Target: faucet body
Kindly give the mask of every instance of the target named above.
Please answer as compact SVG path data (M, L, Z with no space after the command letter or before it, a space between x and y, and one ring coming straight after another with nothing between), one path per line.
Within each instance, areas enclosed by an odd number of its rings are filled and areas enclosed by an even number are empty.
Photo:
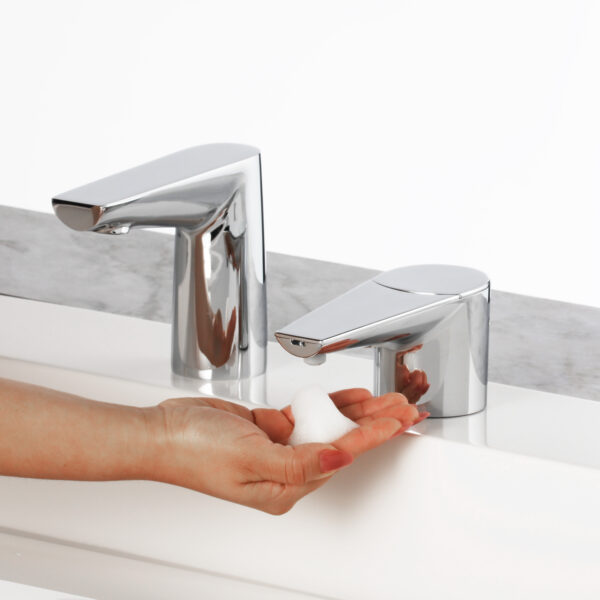
M431 387L418 402L434 417L463 416L484 410L486 403L488 352L490 287L488 276L473 269L442 265L422 265L396 269L379 275L320 307L288 325L274 335L287 352L318 364L330 353L346 349L369 346L374 348L374 393L401 392L410 380L410 373L416 370L424 371Z
M122 235L133 228L174 227L175 231L172 343L172 371L180 377L207 380L236 380L264 373L266 365L266 298L260 153L256 148L235 144L212 144L187 149L55 196L52 201L57 217L73 230Z

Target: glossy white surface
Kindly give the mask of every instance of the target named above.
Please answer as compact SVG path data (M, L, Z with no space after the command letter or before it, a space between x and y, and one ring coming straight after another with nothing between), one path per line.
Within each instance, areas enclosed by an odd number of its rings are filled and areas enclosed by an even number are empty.
M0 599L7 600L84 600L92 599L127 600L140 598L144 600L187 599L231 600L239 598L245 600L310 600L316 597L276 587L261 585L248 581L222 576L196 569L182 568L164 562L138 559L121 553L103 552L81 545L60 543L39 537L0 531ZM66 589L79 595L75 596L61 591ZM25 585L17 581L26 581L30 585ZM12 581L2 580L3 576Z
M0 598L4 598L12 600L91 600L80 596L75 596L52 590L6 581L0 581Z
M86 595L100 588L93 569L113 553L141 564L142 578L161 580L160 569L143 566L154 560L195 574L210 573L273 586L341 599L388 598L484 598L598 598L600 582L596 574L600 553L600 444L596 433L600 427L600 405L590 401L491 384L488 410L475 416L425 422L417 428L422 435L405 435L364 456L282 517L274 517L186 490L151 482L94 483L0 478L0 526L19 539L18 531L86 547L76 573L66 569L59 590ZM184 392L171 387L169 368L169 327L163 324L0 296L0 376L34 382L104 400L144 405ZM371 361L338 353L320 367L309 367L272 346L266 391L271 404L285 405L296 389L315 382L329 389L370 384ZM34 561L20 574L7 565L0 577L51 588L40 564ZM142 590L125 592L114 579L110 593L97 597L149 598Z

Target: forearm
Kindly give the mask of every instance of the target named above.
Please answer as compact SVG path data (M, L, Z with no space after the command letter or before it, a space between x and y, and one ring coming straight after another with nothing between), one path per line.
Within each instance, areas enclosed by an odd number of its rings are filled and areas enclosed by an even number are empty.
M150 478L156 445L155 432L152 428L153 409L148 409L97 402L69 394L0 378L0 475L77 480L105 480Z

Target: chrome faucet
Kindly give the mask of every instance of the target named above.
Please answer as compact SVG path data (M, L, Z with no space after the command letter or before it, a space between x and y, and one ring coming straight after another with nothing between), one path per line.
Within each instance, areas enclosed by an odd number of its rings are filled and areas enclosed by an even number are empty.
M486 403L488 352L490 286L488 277L480 271L462 267L439 265L423 265L399 268L379 275L320 307L288 325L274 335L285 350L314 364L324 363L327 353L368 346L374 347L374 391L376 395L403 390L413 370L425 371L430 387L418 402L434 417L463 416L484 410Z
M207 380L236 380L263 374L266 366L266 302L260 153L255 147L233 144L211 144L187 149L55 196L52 201L58 219L74 230L121 235L136 227L175 227L175 245L172 339L172 370L179 377Z

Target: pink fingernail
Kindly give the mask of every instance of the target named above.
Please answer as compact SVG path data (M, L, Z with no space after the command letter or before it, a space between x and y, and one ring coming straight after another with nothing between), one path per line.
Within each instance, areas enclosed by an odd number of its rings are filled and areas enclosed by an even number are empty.
M320 469L322 473L325 473L336 470L349 465L353 462L353 456L348 452L336 450L322 450L319 454Z

